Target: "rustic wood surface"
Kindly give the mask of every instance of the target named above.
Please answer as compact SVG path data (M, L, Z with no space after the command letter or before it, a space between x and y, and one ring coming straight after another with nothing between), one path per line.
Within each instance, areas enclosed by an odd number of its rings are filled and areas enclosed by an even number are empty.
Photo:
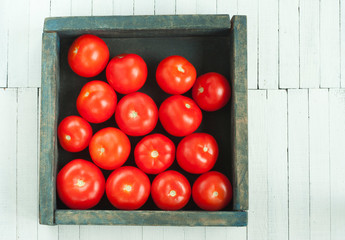
M276 114L287 116L287 121L280 126L286 129L287 142L279 143L279 148L287 149L287 163L284 167L288 175L288 186L284 187L288 194L288 204L281 211L288 211L288 238L292 240L299 239L321 239L343 240L345 235L344 187L345 175L341 172L344 167L345 117L344 107L345 91L345 4L341 1L324 1L298 0L298 14L296 14L296 1L280 0L278 6L263 0L178 0L174 1L162 0L33 0L28 1L14 0L1 0L0 5L0 96L0 150L1 154L0 195L0 239L66 239L71 240L98 239L215 239L276 239L269 230L272 216L267 214L272 207L268 202L268 196L272 194L271 183L280 180L268 175L267 167L272 141L270 119ZM44 17L105 15L162 14L192 14L196 13L242 15L248 15L248 94L249 200L248 227L181 227L85 226L46 226L38 224L38 177L37 173L39 146L39 124L41 89L41 39ZM281 76L281 72L296 64L298 58L298 69L291 72L291 80ZM275 92L287 92L287 98L276 98L276 103L268 99ZM267 13L274 21L268 25L260 19ZM284 108L276 107L277 112L268 111L273 105L288 105ZM321 51L326 58L322 62L329 61L325 67L321 63ZM289 28L290 21L295 27L298 22L298 30ZM320 165L329 165L329 170L319 169ZM264 79L271 81L264 86L259 85ZM332 36L332 45L326 40ZM273 43L264 40L273 37ZM296 33L299 40L296 47ZM286 47L286 42L293 44ZM321 154L323 161L319 161Z

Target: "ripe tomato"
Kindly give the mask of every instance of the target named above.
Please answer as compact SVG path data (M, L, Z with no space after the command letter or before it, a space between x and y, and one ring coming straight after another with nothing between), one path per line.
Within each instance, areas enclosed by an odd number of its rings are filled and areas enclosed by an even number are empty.
M221 173L215 171L211 171L203 174L195 181L192 190L192 196L195 203L201 208L208 211L213 211L220 210L227 206L230 202L232 198L232 187L230 182L226 176Z
M111 127L101 129L101 130L94 134L90 142L89 146L89 150L91 158L97 166L107 170L112 170L117 168L123 165L126 161L130 153L131 146L128 138L121 130Z
M187 97L179 95L175 95L168 98L161 104L159 111L159 118L165 130L172 135L181 137L190 134L196 130L199 126L202 120L202 113L196 103L191 99Z
M135 148L134 155L135 161L138 167L143 171L148 174L157 174L165 170L170 167L174 160L175 156L175 145L170 139L165 136L161 134L153 134L145 137L137 144Z
M157 68L156 73L156 79L158 84L162 89L164 91L170 94L182 94L188 91L193 85L196 79L196 71L194 67L188 60L181 56L174 55L166 58L160 62Z
M119 93L124 94L132 93L140 89L144 84L146 80L147 76L147 67L145 62L139 55L133 54L122 54L113 58L109 63L106 69L106 76L107 80L112 87Z
M77 38L72 44L69 50L68 55L68 62L72 70L77 74L83 77L93 77L101 73L106 66L108 62L109 58L109 50L105 42L100 38L96 36L90 34L86 34Z
M88 161L81 159L75 159L70 162L63 167L57 176L57 192L62 202L68 207L72 209L88 209L95 206L99 202L103 195L105 190L105 180L101 170L92 163Z
M204 133L194 133L189 135L182 139L178 146L176 155L177 161L181 168L190 173L197 174L204 173L212 169L218 157L218 145L216 141L210 134Z
M89 144L90 140L92 136L92 129L89 123L82 118L78 116L68 116L61 121L58 127L58 136L60 144L65 151L74 152L78 152L84 150Z
M215 111L220 109L226 105L230 98L231 94L231 90L230 85L226 78L222 75L214 72L210 72L205 74L198 77L193 87L192 92L192 98L196 101L200 108L206 111Z
M116 122L120 129L128 135L133 136L142 136L147 134L151 132L155 127L157 123L158 119L158 110L156 105L152 98L145 94L140 92L135 92L137 93L132 93L125 96L119 101L118 106L115 113L115 118Z
M144 205L148 198L150 194L150 181L147 175L139 169L131 166L126 166L115 170L108 178L106 184L106 193L109 200L113 206L119 209L126 210L132 210L137 209Z
M107 120L114 114L117 102L117 97L115 91L107 83L100 81L97 80L86 83L83 87L77 99L77 109L79 113L83 118L92 123L99 123L103 122Z
M176 171L171 170L159 174L154 180L152 184L151 190L151 194L154 202L160 209L167 210L178 210L184 207L188 202L190 198L191 194L191 187L186 177L185 177L180 173Z

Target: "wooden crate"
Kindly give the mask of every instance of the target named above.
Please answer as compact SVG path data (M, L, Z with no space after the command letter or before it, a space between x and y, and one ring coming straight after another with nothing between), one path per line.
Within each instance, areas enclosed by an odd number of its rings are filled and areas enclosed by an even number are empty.
M46 18L44 26L42 56L42 77L40 155L40 174L39 195L40 223L49 225L60 224L140 225L220 226L247 226L248 194L247 89L247 33L245 16L234 16L230 22L229 15L176 15L174 16L123 16ZM162 59L170 55L183 55L196 67L198 75L212 71L218 72L226 76L230 81L232 92L230 104L221 110L211 113L203 112L203 124L197 131L211 133L218 140L220 155L214 169L225 173L229 178L233 186L233 199L230 205L222 211L211 212L198 209L192 200L181 211L163 211L156 208L151 199L138 211L124 211L113 208L104 196L97 206L89 210L71 210L66 208L58 198L56 192L56 175L63 165L75 158L83 158L89 160L88 150L78 153L68 153L59 146L57 138L57 125L65 116L78 114L74 103L81 88L87 81L72 72L67 63L67 52L70 45L78 35L89 33L102 37L109 47L111 57L124 52L132 52L141 55L147 63L149 72L147 82L140 91L150 94L158 105L169 95L161 91L155 81L155 68ZM112 118L104 124L92 124L94 132L105 126L114 125L116 121ZM192 184L198 175L189 174L182 171ZM140 138L130 137L132 149ZM133 155L131 155L125 165L134 165ZM154 132L165 132L159 123ZM104 72L92 79L105 79ZM170 169L181 170L175 162ZM169 136L177 144L181 138ZM106 178L111 171L103 171ZM149 176L152 182L154 176Z

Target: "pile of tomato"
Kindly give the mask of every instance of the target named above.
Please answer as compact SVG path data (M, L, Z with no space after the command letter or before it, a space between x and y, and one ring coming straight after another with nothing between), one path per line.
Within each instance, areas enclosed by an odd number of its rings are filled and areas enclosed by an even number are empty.
M232 197L232 185L224 174L212 170L217 160L219 152L217 140L209 133L195 133L202 122L202 115L210 111L216 111L224 107L229 101L231 92L228 80L220 74L212 72L197 77L196 69L188 60L181 56L169 56L161 61L156 69L156 82L163 91L171 95L158 108L154 100L147 94L138 92L146 82L148 72L146 63L139 55L132 53L115 56L109 61L109 50L105 42L97 36L87 34L79 37L72 44L68 52L68 63L72 70L81 77L93 78L105 70L107 82L99 80L88 81L81 89L76 102L76 108L80 116L68 116L59 123L58 130L59 143L64 150L70 152L79 152L88 148L92 162L82 159L75 159L66 164L57 174L57 193L62 202L71 209L88 209L97 205L105 193L110 203L117 209L132 210L141 208L148 199L150 195L158 208L165 210L177 210L183 208L192 198L196 205L202 209L212 211L222 209L228 205ZM174 170L168 170L175 160L181 168L190 174L198 174L198 178L191 184L183 174ZM115 115L114 124L93 133L90 123L97 124L107 121ZM168 134L152 133L159 121ZM132 150L136 166L123 166L128 159ZM143 137L135 146L131 146L129 136ZM176 147L169 135L180 137L180 141ZM100 169L113 171L106 180ZM192 90L192 98L180 95ZM151 184L148 174L155 176ZM123 95L119 102L117 94Z

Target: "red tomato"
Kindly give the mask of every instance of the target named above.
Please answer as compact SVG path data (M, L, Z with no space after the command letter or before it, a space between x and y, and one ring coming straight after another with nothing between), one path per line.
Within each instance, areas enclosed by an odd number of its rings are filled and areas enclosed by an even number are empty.
M218 145L216 141L210 134L204 133L194 133L184 137L178 145L176 155L177 161L181 168L190 173L198 174L204 173L212 169L218 157Z
M92 136L92 129L89 123L82 118L78 116L68 116L61 121L58 127L58 136L60 144L65 151L74 152L78 152L84 150L89 144L90 140Z
M106 69L106 76L107 80L112 87L119 93L124 94L132 93L140 89L144 84L146 80L147 76L147 66L145 62L139 55L133 54L122 54L113 58L109 63Z
M148 198L150 194L150 181L147 175L139 169L131 166L126 166L115 170L108 178L106 184L106 193L109 200L113 206L119 209L126 210L132 210L137 209L144 205Z
M165 130L172 135L181 137L190 134L196 130L199 126L202 120L202 113L196 103L191 99L187 97L179 95L175 95L168 98L161 104L159 111L159 118Z
M137 93L132 93L125 96L119 101L118 106L115 113L115 118L116 122L120 129L128 135L133 136L142 136L147 134L151 132L155 127L157 123L158 119L158 110L156 105L152 98L145 94L140 92L135 92Z
M95 206L101 199L104 193L105 189L105 180L101 170L92 163L88 161L81 159L75 159L70 162L63 167L57 176L57 192L62 202L68 207L72 209L88 209Z
M174 55L166 58L160 62L157 68L156 73L156 79L158 84L162 89L164 91L170 94L182 94L188 91L193 85L196 79L196 71L194 67L188 60L181 56Z
M201 208L208 211L213 211L220 210L227 206L230 202L232 198L232 187L230 182L226 176L220 173L215 171L211 171L204 174L199 177L194 183L192 190L192 196L195 203Z
M192 98L196 101L200 108L206 111L214 111L218 110L222 108L226 105L230 98L231 94L231 90L230 85L226 78L222 75L214 72L210 72L198 77L193 87L192 92Z
M77 74L83 77L93 77L101 73L106 66L108 62L109 58L109 50L105 42L100 38L96 36L90 34L86 34L77 38L72 44L69 50L68 55L68 62L72 70Z
M117 168L123 165L127 160L130 153L131 147L130 142L127 136L120 130L112 127L101 129L101 130L94 134L91 140L89 145L89 149L90 155L95 164L100 167L107 170L112 170Z
M154 180L152 184L151 190L151 194L154 202L160 209L167 210L178 210L184 207L188 202L190 198L191 194L191 187L186 177L185 177L180 173L176 171L171 170L159 174Z
M145 137L137 144L135 148L134 155L135 161L138 167L146 173L151 174L157 174L165 170L170 167L174 160L175 156L175 145L170 139L165 136L161 134L153 134Z
M83 87L77 99L77 109L79 113L83 118L92 123L99 123L103 122L107 120L114 114L117 102L117 97L115 91L107 83L100 81L97 80L86 83Z

